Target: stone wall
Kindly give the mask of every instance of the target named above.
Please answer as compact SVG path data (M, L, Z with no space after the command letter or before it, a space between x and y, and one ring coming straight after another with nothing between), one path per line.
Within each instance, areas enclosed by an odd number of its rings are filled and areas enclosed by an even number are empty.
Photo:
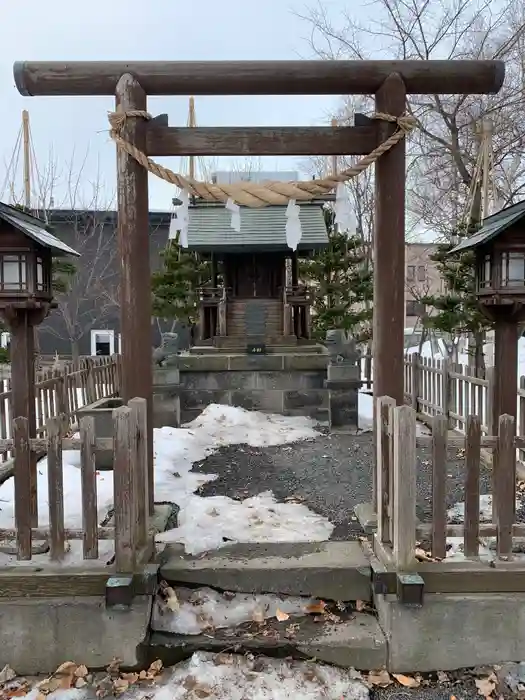
M215 403L239 406L248 409L269 411L289 415L307 415L322 420L328 420L328 392L325 386L328 358L325 354L291 354L254 356L236 354L192 355L170 358L170 366L156 369L154 374L155 394L155 425L177 425L179 421L185 422L194 419L208 404ZM180 414L176 412L180 403Z

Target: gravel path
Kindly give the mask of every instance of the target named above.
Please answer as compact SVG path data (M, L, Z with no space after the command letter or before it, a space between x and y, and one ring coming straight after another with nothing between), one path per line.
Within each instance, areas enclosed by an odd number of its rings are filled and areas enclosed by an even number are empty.
M244 445L226 447L194 466L195 471L219 474L219 479L204 486L199 492L202 496L223 495L239 499L253 496L270 489L280 501L294 495L313 510L329 519L335 525L334 540L356 537L361 531L352 513L355 504L371 501L371 477L374 458L371 432L357 435L323 435L317 439L284 446L255 448ZM418 447L418 491L417 514L421 521L429 521L431 509L431 449ZM464 458L459 458L457 449L449 449L447 507L463 499ZM482 492L486 492L489 483L488 470L482 467L481 480Z
M294 495L311 509L328 518L336 526L331 539L353 539L363 534L353 514L354 505L371 500L371 479L374 456L372 433L363 433L358 435L335 435L325 434L314 440L278 447L253 448L245 445L225 447L193 467L194 471L219 474L219 479L202 487L198 492L204 496L223 495L238 499L250 497L270 489L280 501ZM475 700L480 698L472 679L458 679L454 684L443 686L434 681L429 686L411 690L397 685L371 691L370 700L449 700L453 695L459 700ZM432 457L430 448L418 448L418 490L417 515L421 521L429 521L431 510ZM464 458L458 455L458 449L450 449L448 454L447 479L447 507L463 499ZM482 466L480 478L482 493L486 493L489 485L489 471Z

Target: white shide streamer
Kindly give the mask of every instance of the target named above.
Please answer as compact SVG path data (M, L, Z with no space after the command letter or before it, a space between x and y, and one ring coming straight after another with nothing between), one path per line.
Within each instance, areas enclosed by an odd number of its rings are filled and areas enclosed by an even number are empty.
M286 213L286 240L288 247L295 251L302 238L302 229L300 219L300 207L297 205L295 200L290 200L287 206Z
M226 203L225 208L231 212L231 228L237 232L240 232L241 228L240 207L230 197Z
M355 233L356 227L356 222L351 204L348 190L344 183L339 183L336 190L335 215L335 222L341 232L347 232L351 234Z
M180 203L170 221L169 234L168 239L173 240L177 238L177 233L180 232L179 241L180 246L184 248L188 248L188 236L189 214L189 194L187 190L182 190L179 196Z

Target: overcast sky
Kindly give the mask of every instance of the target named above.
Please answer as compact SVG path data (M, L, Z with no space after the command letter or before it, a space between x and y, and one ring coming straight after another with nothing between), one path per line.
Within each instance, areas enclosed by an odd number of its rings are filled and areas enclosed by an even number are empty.
M107 111L114 108L113 99L93 97L60 98L20 96L14 85L11 66L15 60L199 60L288 59L313 57L308 41L309 27L293 11L304 11L303 0L151 0L118 0L91 0L80 2L61 0L26 0L17 4L12 0L1 0L2 16L0 27L0 98L2 121L0 136L0 189L4 183L6 167L12 156L20 126L22 109L29 111L38 169L44 173L51 159L58 164L60 183L55 195L55 206L63 205L69 163L73 162L75 174L83 164L83 199L87 201L89 188L99 181L106 199L115 192L115 150L107 134ZM306 125L327 123L338 102L338 97L306 96L298 97L196 97L197 122L200 126ZM187 97L167 98L156 97L149 100L149 110L155 114L168 112L171 125L186 125L188 105ZM150 183L150 207L158 209L169 208L173 190L152 177ZM265 169L290 169L299 164L295 159L269 158L264 161ZM360 6L360 0L329 0L325 3L334 11L340 6ZM179 159L163 159L173 169L180 168ZM21 162L18 169L17 192L21 191ZM0 190L0 197L6 201L9 194ZM224 159L219 165L225 169Z

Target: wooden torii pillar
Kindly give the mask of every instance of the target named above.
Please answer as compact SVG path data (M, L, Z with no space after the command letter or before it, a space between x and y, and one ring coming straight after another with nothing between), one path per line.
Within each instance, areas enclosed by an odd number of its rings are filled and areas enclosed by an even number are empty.
M254 61L162 62L158 61L18 62L14 65L15 84L24 96L113 96L124 110L147 110L147 95L263 95L340 94L375 95L377 110L396 116L404 113L406 94L496 94L504 82L504 64L500 61ZM392 133L396 126L379 122L354 127L214 128L173 128L159 122L146 122L139 118L128 118L123 136L150 156L267 155L279 156L332 155L362 155L368 153ZM376 163L376 212L374 242L374 396L388 395L403 404L403 354L405 263L405 145L403 140ZM118 235L121 265L122 369L124 401L139 395L148 399L151 432L152 364L147 174L130 156L118 153Z

